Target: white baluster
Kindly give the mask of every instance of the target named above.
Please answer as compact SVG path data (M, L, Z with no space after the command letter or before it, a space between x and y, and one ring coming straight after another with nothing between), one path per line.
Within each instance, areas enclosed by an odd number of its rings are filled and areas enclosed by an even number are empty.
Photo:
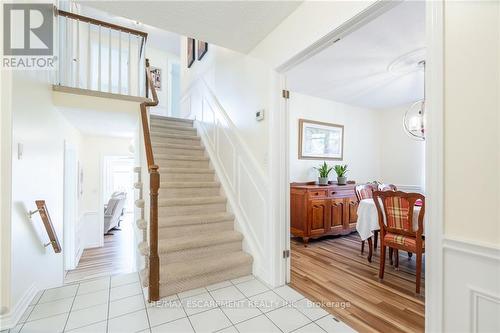
M128 55L127 74L128 81L127 88L127 94L130 95L132 94L131 89L132 86L131 81L131 35L129 31L128 36Z
M101 91L101 65L102 67L101 61L102 63L101 56L101 27L99 24L98 35L99 35L98 38L98 91Z
M80 88L80 43L79 39L80 35L79 24L80 22L77 18L76 23L76 58L75 56L76 62L76 82L75 86L78 88Z
M122 69L122 41L121 30L118 31L119 43L119 56L118 75L118 93L121 94L122 92L122 77L121 73Z
M112 93L112 83L111 78L112 72L111 67L111 59L112 37L112 30L113 29L109 28L109 36L108 55L108 92Z
M87 48L87 89L91 90L91 82L92 84L91 75L92 71L91 70L92 63L91 48L91 25L89 21L88 25L88 29Z

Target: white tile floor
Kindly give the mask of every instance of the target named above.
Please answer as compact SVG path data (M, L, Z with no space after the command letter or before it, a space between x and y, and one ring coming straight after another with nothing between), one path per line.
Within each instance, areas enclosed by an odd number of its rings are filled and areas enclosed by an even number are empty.
M214 285L185 292L166 298L155 304L147 304L147 289L141 287L138 274L134 273L124 275L112 276L43 291L37 295L16 327L0 333L55 333L59 332L84 333L144 332L193 333L215 332L228 333L259 333L274 332L281 333L294 332L298 333L355 332L351 328L336 319L323 309L308 300L298 292L287 286L272 290L251 275L230 281L225 281Z

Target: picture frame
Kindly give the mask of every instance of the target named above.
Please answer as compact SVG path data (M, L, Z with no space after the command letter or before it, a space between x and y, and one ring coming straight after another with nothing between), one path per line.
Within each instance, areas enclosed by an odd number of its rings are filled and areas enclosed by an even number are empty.
M162 82L161 79L162 79L161 74L161 69L156 67L151 67L151 71L153 84L154 88L158 91L161 91L162 84L160 83Z
M344 136L344 126L342 125L303 119L299 119L298 158L308 160L343 160Z
M203 41L198 40L198 61L200 61L204 56L207 53L208 49L208 43Z
M195 60L195 39L188 37L187 40L187 68L190 68L194 62Z

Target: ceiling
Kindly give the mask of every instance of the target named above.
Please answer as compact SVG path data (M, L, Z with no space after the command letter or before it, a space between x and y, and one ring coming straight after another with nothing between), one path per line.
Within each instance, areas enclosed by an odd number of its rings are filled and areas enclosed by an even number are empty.
M423 98L424 76L422 66L417 66L418 61L425 59L425 1L406 1L359 28L323 51L315 55L287 72L287 81L290 90L343 103L361 107L377 109L394 107L410 103Z
M250 51L290 14L300 5L302 1L79 1L87 5L115 15L124 17L168 31L206 41L226 48L245 53Z
M126 18L109 14L101 10L90 7L85 4L81 4L80 10L82 15L91 17L103 21L146 32L148 35L147 42L149 46L180 56L180 35L167 31Z

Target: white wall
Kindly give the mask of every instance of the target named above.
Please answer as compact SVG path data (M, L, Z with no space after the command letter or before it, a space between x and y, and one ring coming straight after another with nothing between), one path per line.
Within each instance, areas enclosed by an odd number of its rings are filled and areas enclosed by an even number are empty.
M269 139L268 118L273 109L274 97L272 93L280 91L275 86L277 82L276 73L267 65L258 59L233 51L213 45L209 45L208 52L201 61L196 60L190 69L186 69L186 39L183 37L181 51L181 95L184 96L189 89L199 78L203 78L218 99L236 127L241 138L263 170L267 169L268 147L267 143ZM255 120L255 111L265 109L266 116L264 120L259 122ZM185 114L186 105L188 101L184 100L181 106Z
M161 68L161 90L157 90L159 101L158 106L150 108L150 113L159 115L167 116L169 112L170 96L169 92L170 88L169 75L169 63L175 62L179 62L179 57L171 53L158 49L151 47L149 44L146 48L146 56L150 61L150 65L157 68Z
M291 91L289 104L290 156L290 181L313 181L317 179L317 171L312 168L324 162L319 160L298 159L299 119L304 119L344 125L344 157L342 161L326 161L329 165L342 164L349 164L348 179L354 180L358 183L379 180L381 175L380 160L380 142L378 129L379 113L375 110L359 108L328 100L301 94ZM332 171L330 175L330 180L335 180L337 175Z
M500 250L500 115L500 3L496 1L459 2L449 1L444 3L444 190L443 287L443 326L443 330L450 332L499 332L500 326Z
M14 148L11 155L12 165L12 209L11 232L11 287L10 310L15 312L27 305L36 290L59 285L63 279L63 254L55 254L52 247L44 248L38 235L46 238L39 215L35 215L31 222L26 216L27 211L35 209L35 200L45 200L57 234L62 243L63 229L63 165L64 141L78 145L79 133L55 109L52 103L52 92L47 72L20 71L13 74L11 98L12 98L12 116L13 124L12 143ZM23 158L17 159L17 144L23 144ZM10 254L2 252L2 256Z
M411 104L389 109L375 110L377 117L377 133L379 138L380 150L380 181L400 185L409 186L409 188L417 187L423 191L425 187L425 142L416 140L411 138L404 132L403 123L404 114Z

